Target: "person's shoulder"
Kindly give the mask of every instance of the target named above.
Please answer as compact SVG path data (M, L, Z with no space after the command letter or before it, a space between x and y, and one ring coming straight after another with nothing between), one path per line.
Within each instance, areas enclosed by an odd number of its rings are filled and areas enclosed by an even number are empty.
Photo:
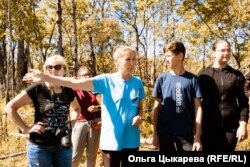
M158 77L159 78L165 78L169 76L171 76L169 72L163 72L159 74Z
M187 71L182 75L186 78L186 79L194 81L198 80L198 75L195 74L191 72Z
M241 71L234 68L229 65L227 65L226 70L231 73L235 75L240 77L244 77L244 76Z
M244 75L246 79L249 79L250 81L250 71L248 72Z
M139 76L131 75L131 79L134 80L138 81L142 81L140 77Z
M42 83L34 83L30 85L25 89L29 89L30 90L35 88L40 89L44 89L44 84Z
M188 78L193 77L197 77L197 75L192 72L185 70L185 72L179 76L187 77Z
M197 76L204 75L202 74L207 74L211 73L212 69L213 70L211 66L209 66L207 67L202 69L198 72Z
M171 77L174 75L170 74L170 72L164 72L160 73L157 77L157 83L160 83L168 80L172 78Z
M195 77L197 76L193 73L189 71L187 71L183 74L185 75L193 77Z
M108 79L112 78L110 73L101 73L103 74L99 74L93 77L92 79L94 82L96 81L100 82L98 81L106 80L110 80Z

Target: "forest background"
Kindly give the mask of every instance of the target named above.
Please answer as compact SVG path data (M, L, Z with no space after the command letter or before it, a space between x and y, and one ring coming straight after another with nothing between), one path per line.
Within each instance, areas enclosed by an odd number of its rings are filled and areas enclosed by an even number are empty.
M3 108L5 104L27 86L22 83L22 77L28 70L33 68L41 70L44 62L51 54L58 53L66 58L71 70L71 75L75 76L77 69L83 65L90 65L97 74L114 72L115 68L112 64L112 54L115 47L124 44L135 47L139 53L137 67L134 74L143 80L147 96L145 103L145 122L142 127L142 137L149 138L152 133L151 125L152 119L152 106L151 91L158 74L167 70L162 50L163 46L167 43L174 40L182 41L187 49L185 65L188 70L196 74L201 69L211 64L212 58L210 52L213 42L219 38L228 40L232 44L233 56L230 64L235 68L240 70L244 74L249 71L250 53L250 0L134 0L20 0L0 0L0 108L0 157L25 149L24 140L10 135L13 131L18 130L8 120L3 112ZM249 140L238 146L238 150L250 150ZM10 166L20 163L19 159L12 160ZM23 108L24 113L31 108ZM9 149L8 144L12 144L13 148ZM28 122L33 123L31 119L27 118ZM0 166L3 162L0 158Z

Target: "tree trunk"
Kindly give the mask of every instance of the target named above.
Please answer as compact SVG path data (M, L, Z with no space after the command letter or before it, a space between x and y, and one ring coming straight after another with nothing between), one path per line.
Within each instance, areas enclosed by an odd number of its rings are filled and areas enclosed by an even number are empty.
M8 92L9 88L9 66L11 54L12 46L12 27L11 23L12 25L11 20L11 1L9 0L8 3L8 19L9 35L9 54L7 58L6 69L6 84L5 95L5 99L6 105L9 101L9 90Z
M94 75L96 75L96 59L94 49L93 39L91 35L91 33L89 39L91 52L90 55L90 59L89 63L88 63L91 68L92 68Z
M27 55L25 55L24 46L24 40L19 40L18 43L17 62L17 66L16 83L16 92L19 93L18 91L20 91L23 87L24 86L22 80L23 76L27 73L27 65L28 67Z
M73 33L73 67L74 65L73 70L73 75L76 76L77 76L78 64L78 48L77 33L76 15L76 7L75 0L72 0L72 17Z
M139 77L142 78L141 65L139 53L139 36L137 28L135 29L136 37L136 48L138 55L137 53L138 57L138 63Z
M62 41L62 11L61 4L61 0L58 0L58 6L57 15L58 13L57 17L58 15L57 25L58 29L58 33L57 36L58 34L57 42L58 54L62 56L63 56L63 52Z
M32 70L34 67L34 65L30 55L30 47L28 46L30 46L28 42L25 48L25 53L23 54L25 54L27 58L27 64L28 62L27 66L28 64L27 68L28 70L28 65Z
M6 79L5 78L5 73L6 73L5 71L7 62L6 61L6 44L4 40L3 39L2 43L0 50L0 88L1 94L0 92L0 97L3 98L5 97L4 91L6 86L5 83ZM6 38L2 38L4 39Z
M4 96L3 91L4 93L4 79L5 81L4 76L4 56L2 52L3 52L1 47L0 49L0 92L1 90L0 98L2 99Z
M16 83L15 76L16 78L15 71L16 71L15 64L15 59L14 52L15 48L14 50L15 46L13 49L13 47L12 43L10 47L11 61L12 76L12 96L13 98L16 94ZM10 42L13 43L12 39L11 38ZM12 37L12 32L11 35Z

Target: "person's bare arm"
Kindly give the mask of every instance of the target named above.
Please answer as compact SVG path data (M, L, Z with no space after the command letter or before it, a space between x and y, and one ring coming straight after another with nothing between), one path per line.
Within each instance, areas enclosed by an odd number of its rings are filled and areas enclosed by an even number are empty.
M141 124L142 123L143 111L143 101L142 99L139 103L138 108L138 113L133 119L132 125L134 126L138 125L137 126Z
M240 142L248 138L247 123L248 122L243 121L239 121L239 126L237 130L236 136Z
M195 121L194 138L193 149L194 151L198 151L202 150L201 139L201 135L202 119L202 114L201 99L197 98L194 99L195 113Z
M155 100L153 110L153 139L152 144L157 148L159 148L159 141L157 131L157 127L156 127L158 119L158 113L161 106L161 99L157 98L155 98Z
M72 127L74 127L76 121L81 110L81 108L76 97L75 97L73 101L71 102L70 107L70 119Z
M38 122L38 123L32 126L28 126L22 119L18 113L18 109L26 105L31 104L33 103L30 97L27 93L26 91L23 91L10 101L7 104L4 109L5 113L7 113L9 117L23 132L24 133L30 133L32 132L41 133L44 131L43 124L42 122Z
M67 87L74 89L79 89L88 91L92 91L93 89L93 83L92 78L82 79L76 79L72 77L63 77L46 74L43 73L37 70L32 70L32 71L28 73L23 77L23 81L26 82L39 82L43 81L55 84L62 86Z

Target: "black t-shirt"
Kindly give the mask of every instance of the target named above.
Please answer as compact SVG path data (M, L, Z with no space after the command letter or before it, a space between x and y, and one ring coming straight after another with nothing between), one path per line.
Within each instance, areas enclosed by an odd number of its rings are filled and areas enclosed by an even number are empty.
M58 94L53 93L45 84L40 83L32 85L26 89L26 91L32 100L34 105L35 111L35 123L39 122L39 121L44 123L45 131L43 134L33 133L30 134L30 141L37 144L46 145L60 145L61 137L66 136L64 135L70 134L71 128L68 119L69 107L75 96L74 91L70 88L64 87L62 93Z

